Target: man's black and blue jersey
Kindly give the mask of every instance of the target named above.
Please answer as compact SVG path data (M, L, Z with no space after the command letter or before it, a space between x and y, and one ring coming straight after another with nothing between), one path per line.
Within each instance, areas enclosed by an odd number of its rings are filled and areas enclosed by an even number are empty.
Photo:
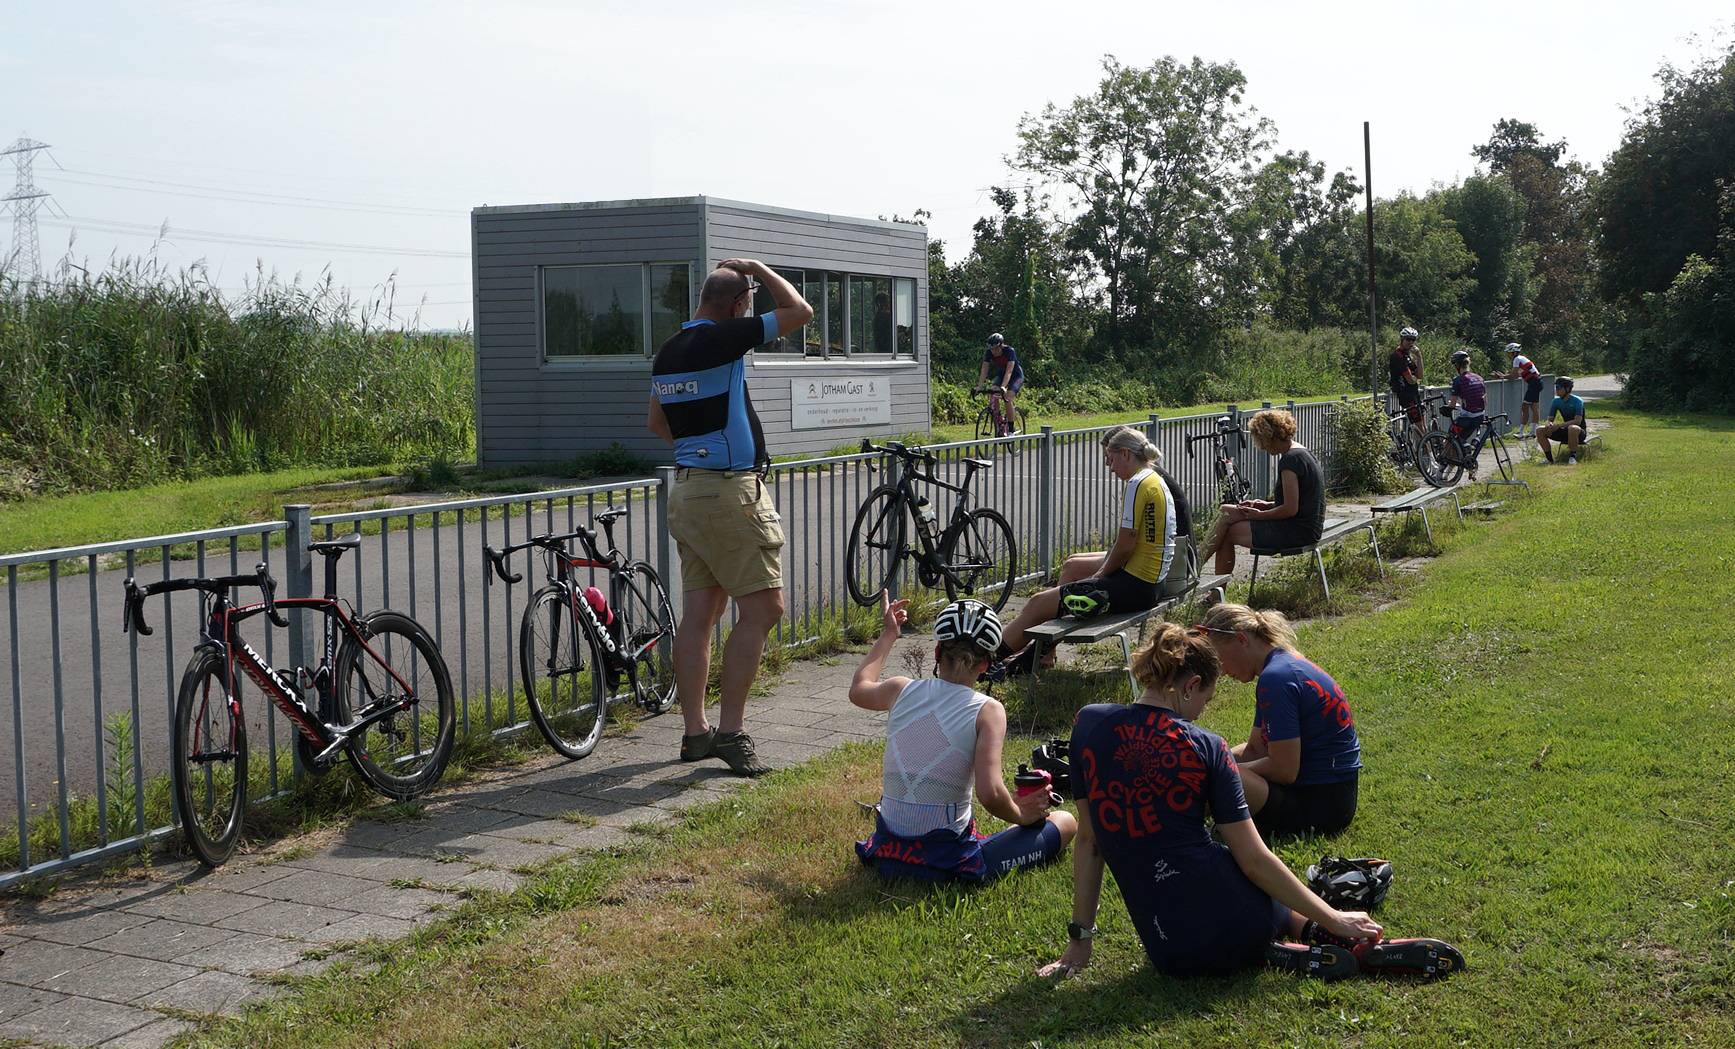
M756 317L733 318L722 322L701 319L688 322L658 350L652 366L652 391L660 403L674 438L676 465L715 470L750 470L768 461L761 424L751 404L745 380L744 356L748 351L779 336L776 314L769 312Z

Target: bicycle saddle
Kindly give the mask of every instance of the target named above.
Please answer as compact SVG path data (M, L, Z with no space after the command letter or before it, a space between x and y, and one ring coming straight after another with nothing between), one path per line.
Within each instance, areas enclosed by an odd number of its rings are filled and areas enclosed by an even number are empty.
M359 532L349 534L339 538L315 541L308 544L308 550L329 557L341 556L346 551L357 548L361 545L362 537Z
M964 458L962 461L980 469L991 469L994 465L993 461L989 460L974 458Z

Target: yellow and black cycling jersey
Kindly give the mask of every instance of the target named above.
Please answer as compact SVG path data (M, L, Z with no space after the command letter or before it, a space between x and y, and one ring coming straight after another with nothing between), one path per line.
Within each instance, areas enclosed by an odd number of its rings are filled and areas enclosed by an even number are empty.
M1155 470L1148 467L1140 471L1127 481L1120 526L1134 530L1136 541L1135 549L1124 566L1125 570L1144 581L1154 583L1162 578L1173 556L1175 525L1175 507L1164 482Z

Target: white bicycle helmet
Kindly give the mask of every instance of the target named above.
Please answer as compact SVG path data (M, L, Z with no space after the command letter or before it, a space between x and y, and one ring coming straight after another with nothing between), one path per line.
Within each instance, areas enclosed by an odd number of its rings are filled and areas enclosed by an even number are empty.
M949 604L939 615L935 623L934 634L938 640L969 639L979 650L991 655L999 649L1003 634L1002 624L994 611L984 603L970 599L962 599Z
M1514 342L1510 342L1505 346L1505 350L1508 355L1516 355L1520 353L1521 347L1519 343Z
M1404 326L1399 333L1400 339L1410 339L1412 340L1419 339L1419 333L1415 328L1408 326Z

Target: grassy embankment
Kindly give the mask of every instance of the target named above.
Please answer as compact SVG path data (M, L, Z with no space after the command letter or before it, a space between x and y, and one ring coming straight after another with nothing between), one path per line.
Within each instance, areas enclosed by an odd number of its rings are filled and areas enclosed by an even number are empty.
M1735 825L1728 740L1735 718L1726 684L1735 667L1717 625L1735 595L1735 498L1719 474L1735 451L1735 424L1724 418L1666 419L1615 411L1609 449L1573 469L1530 470L1537 494L1509 515L1442 536L1443 554L1392 608L1304 626L1302 647L1344 683L1363 733L1367 767L1358 822L1337 841L1289 843L1280 852L1297 868L1326 851L1392 858L1397 884L1379 917L1395 932L1440 934L1463 947L1470 968L1440 985L1366 981L1326 985L1269 972L1181 983L1154 976L1145 965L1110 879L1094 966L1057 989L1031 976L1060 946L1071 897L1066 863L975 891L882 884L855 864L848 843L865 830L852 802L877 791L878 748L850 747L704 810L632 850L551 866L515 894L481 896L411 940L306 982L293 996L193 1036L195 1044L260 1046L541 1044L578 1045L1456 1045L1729 1044L1735 1040L1735 883L1725 858ZM1204 723L1239 738L1252 715L1249 689L1227 683Z

